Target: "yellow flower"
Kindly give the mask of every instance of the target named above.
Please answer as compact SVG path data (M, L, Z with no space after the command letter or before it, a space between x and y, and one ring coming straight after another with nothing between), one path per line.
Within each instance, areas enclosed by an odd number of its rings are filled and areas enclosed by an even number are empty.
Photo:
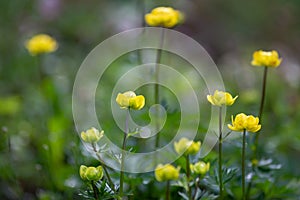
M128 91L124 93L119 93L117 96L116 101L122 109L126 109L130 108L132 109L139 110L143 108L145 104L145 99L143 95L140 95L136 96L136 94L132 91Z
M33 55L33 56L45 53L50 53L55 51L58 47L58 45L55 39L54 39L48 35L44 34L39 34L37 35L36 35L27 41L26 40L25 46L31 55Z
M183 155L195 154L199 151L201 146L201 141L195 142L191 140L186 139L188 138L181 138L179 141L174 143L174 148L176 152L180 155L185 154Z
M210 167L210 163L206 163L202 161L200 161L194 164L190 164L190 168L192 173L204 175L205 174L209 171Z
M266 51L258 50L260 51L255 51L253 54L253 58L251 63L253 66L257 66L274 67L278 67L283 59L279 58L278 52L274 50L272 51Z
M103 137L104 133L103 129L100 133L96 128L92 127L93 128L89 129L86 131L81 132L81 136L82 140L89 143L93 143L97 142Z
M160 27L171 28L175 26L183 21L183 15L181 12L170 7L157 7L152 10L151 13L149 13L145 15L145 19L146 23L150 26Z
M81 180L88 181L96 181L100 180L103 176L103 168L101 166L95 167L89 167L82 165L81 164L79 172L80 176L83 179Z
M260 130L261 129L261 125L259 123L259 118L257 117L251 116L253 115L248 115L248 116L243 113L237 114L234 120L232 115L232 125L228 124L228 128L234 131L241 131L246 130L250 132L256 132Z
M224 92L216 90L213 95L207 95L207 99L212 105L219 106L224 106L222 105L231 106L233 104L238 97L239 96L235 96L234 99L231 94L227 92Z
M169 164L164 165L160 164L156 167L155 172L155 177L159 182L171 180L176 180L180 177L179 176L180 167L175 168L175 167Z

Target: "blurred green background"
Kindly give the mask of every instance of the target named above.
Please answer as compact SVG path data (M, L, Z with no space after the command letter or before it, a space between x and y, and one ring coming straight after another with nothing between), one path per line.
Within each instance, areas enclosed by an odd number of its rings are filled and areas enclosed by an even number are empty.
M252 52L259 49L269 50L276 49L284 60L279 68L269 70L266 104L263 119L264 126L262 136L260 137L261 151L265 157L271 156L283 165L280 173L283 181L292 181L299 182L300 171L298 166L300 149L300 58L300 1L296 0L254 0L250 1L218 0L213 1L203 0L170 0L166 1L150 0L114 0L110 1L98 0L21 0L0 1L0 152L0 199L70 199L78 198L79 189L82 184L78 175L79 164L98 164L93 158L88 158L74 127L72 115L72 88L76 73L87 54L98 44L114 34L133 28L144 26L143 15L156 6L171 6L185 13L185 22L175 29L197 40L209 53L219 68L228 91L239 95L238 104L228 110L227 121L231 114L242 112L257 114L259 103L263 69L250 66ZM45 33L54 37L60 43L57 51L39 58L31 56L24 47L25 40L38 33ZM104 84L110 93L117 67L109 72ZM106 120L104 124L106 132L120 132L113 122ZM125 66L136 64L129 56L121 59L114 65ZM103 106L102 102L110 102L111 95L107 95L97 100L99 107ZM200 137L207 127L207 120L203 120L199 128ZM178 104L173 103L170 109L176 113ZM178 123L178 116L174 115L170 122ZM210 106L207 102L207 111L210 112ZM145 191L142 185L139 191ZM231 155L224 155L228 160Z

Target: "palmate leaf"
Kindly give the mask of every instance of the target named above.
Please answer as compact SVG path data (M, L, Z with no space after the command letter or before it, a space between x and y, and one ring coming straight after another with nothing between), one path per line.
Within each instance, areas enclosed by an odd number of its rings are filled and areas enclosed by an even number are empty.
M188 196L184 193L182 192L178 192L179 195L185 200L189 200Z
M223 177L223 184L226 185L224 184L228 182L237 175L238 169L238 168L233 167L227 168L223 167L222 169Z
M95 183L97 189L97 193L98 197L102 200L106 200L115 199L117 196L109 186L106 181L107 180L103 180ZM84 190L80 191L79 196L81 196L86 199L95 199L94 194L94 192L91 186L91 185L89 185L90 187L86 190Z

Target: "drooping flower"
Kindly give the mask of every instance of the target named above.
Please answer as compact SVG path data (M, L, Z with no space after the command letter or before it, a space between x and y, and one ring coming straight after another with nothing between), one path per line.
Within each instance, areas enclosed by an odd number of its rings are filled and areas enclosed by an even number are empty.
M169 164L164 165L160 164L156 167L155 172L155 176L156 180L160 182L172 180L176 180L180 177L179 176L180 167L175 168L173 165Z
M171 28L177 25L183 21L183 15L181 12L170 7L159 7L155 8L149 13L145 15L145 19L146 23L150 26L158 27Z
M55 51L58 47L58 45L55 39L48 35L44 34L39 34L32 37L32 38L27 41L26 40L25 46L29 53L34 56L45 53L50 53Z
M270 51L266 51L258 50L253 53L253 58L251 62L252 65L255 66L259 66L272 67L276 68L277 67L281 64L282 59L280 58L279 57L278 52L274 50Z
M85 131L86 132L82 131L81 134L81 136L82 140L89 143L93 143L97 142L103 137L104 133L103 129L101 132L95 128L93 126L92 128Z
M174 148L176 152L180 155L184 154L185 155L195 154L199 151L201 146L201 142L200 141L196 142L193 141L183 137L178 142L174 142Z
M81 180L88 181L97 181L101 179L102 179L103 175L103 168L101 166L95 167L89 167L82 165L81 164L79 172L80 176L83 179Z
M261 125L259 123L259 118L251 115L246 115L243 113L241 113L237 115L236 116L234 119L232 115L232 125L228 124L228 128L234 131L241 131L245 130L250 132L254 132L254 133L260 130L261 129Z
M145 99L143 95L140 95L136 96L136 94L132 91L128 91L124 93L119 93L117 96L116 101L122 109L128 109L128 108L132 109L139 110L143 108L145 104Z
M235 96L234 99L230 93L216 90L213 95L207 95L207 99L212 105L219 106L224 106L222 105L231 106L233 104L238 97L239 96Z
M194 164L190 164L190 168L192 173L204 175L205 174L209 171L210 167L210 163L206 163L202 161L200 161Z

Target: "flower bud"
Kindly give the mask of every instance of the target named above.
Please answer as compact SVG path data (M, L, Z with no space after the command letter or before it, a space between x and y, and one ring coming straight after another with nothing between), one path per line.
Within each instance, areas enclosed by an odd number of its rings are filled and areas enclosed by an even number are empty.
M276 68L277 67L281 64L282 59L280 58L279 57L278 52L274 50L272 51L266 51L258 50L260 51L255 51L253 54L253 58L251 62L252 65L255 66L259 66L272 67Z
M149 13L145 15L145 19L146 23L150 26L158 27L171 28L183 22L184 18L183 14L181 12L170 7L157 7L152 10L151 13Z
M199 151L201 146L201 141L195 142L191 140L186 139L188 138L181 138L179 141L174 143L174 148L176 152L180 155L184 154L185 155L191 155L195 154Z
M234 131L242 131L246 130L254 133L260 130L261 129L261 125L259 123L259 118L257 117L251 116L253 115L248 115L248 116L243 113L241 113L237 115L236 116L234 119L232 115L232 125L228 124L228 128Z
M103 137L104 133L103 129L100 133L96 128L92 127L93 128L89 129L86 131L81 132L81 137L83 141L90 143L95 143L99 141L99 140Z
M37 35L36 35L30 39L25 43L25 46L31 55L33 55L33 56L45 53L50 53L55 51L58 47L58 45L55 39L54 39L48 35L44 34L39 34Z
M209 171L210 167L210 163L206 163L202 161L200 161L194 164L190 164L190 168L192 173L204 175L205 174Z
M155 172L155 177L159 182L172 180L176 180L180 177L179 176L180 167L175 168L175 167L169 164L164 165L160 164L156 167Z
M212 105L219 106L224 106L222 105L231 106L233 104L238 97L239 96L235 96L234 99L231 94L227 92L224 92L216 90L213 95L207 95L207 99Z
M145 99L143 95L140 95L136 96L136 94L132 91L128 91L124 93L119 93L117 96L116 101L118 104L122 109L126 109L130 108L135 110L139 110L143 108L145 104Z
M89 167L82 165L80 167L80 172L79 170L80 176L84 181L96 181L100 180L103 176L103 168L101 166L95 167Z

